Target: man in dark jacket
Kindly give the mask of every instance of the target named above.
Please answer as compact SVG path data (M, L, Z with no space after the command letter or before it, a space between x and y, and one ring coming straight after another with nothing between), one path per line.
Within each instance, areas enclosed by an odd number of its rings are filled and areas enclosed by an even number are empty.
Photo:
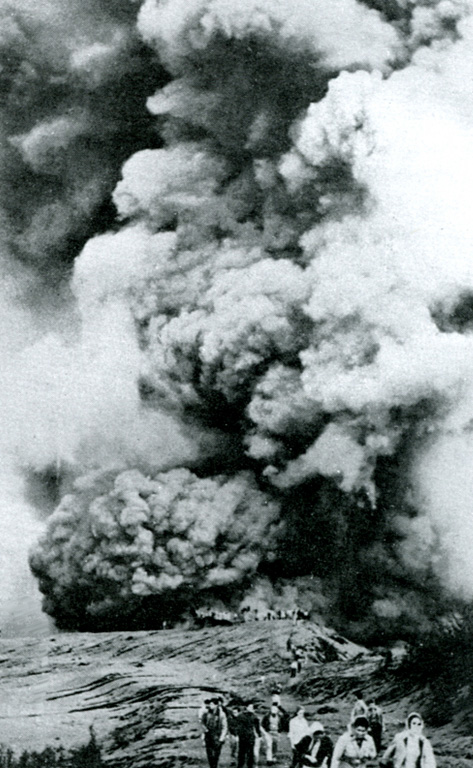
M234 703L228 705L224 710L227 717L228 729L230 744L231 759L233 764L237 762L237 756L239 739L238 734L238 716L240 712L239 706Z
M333 750L333 744L330 738L324 732L324 727L320 722L316 721L309 726L309 734L303 737L297 744L294 749L292 768L299 768L302 766L312 766L312 768L329 768L331 761Z
M209 768L217 768L221 750L227 734L227 720L225 714L219 704L218 700L215 698L209 701L207 710L203 715L201 720L204 733L204 738Z
M259 720L255 714L252 702L248 702L246 708L237 716L237 728L239 741L238 758L238 768L242 768L246 765L249 768L253 768L254 762L255 740L261 737L261 730Z

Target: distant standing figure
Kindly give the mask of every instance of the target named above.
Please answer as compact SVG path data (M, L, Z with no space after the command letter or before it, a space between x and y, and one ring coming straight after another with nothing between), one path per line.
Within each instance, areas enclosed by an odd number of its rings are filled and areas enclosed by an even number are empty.
M359 766L364 766L368 762L376 757L376 748L373 739L368 733L369 724L367 718L363 717L357 717L346 732L337 740L333 754L331 764L331 768L355 768Z
M381 708L374 699L368 702L368 710L367 714L369 725L369 731L374 741L378 753L380 752L382 744L383 724L383 713Z
M388 764L392 761L394 768L436 768L436 762L434 753L430 742L423 734L423 721L421 716L417 712L412 712L407 717L405 730L395 735L392 742L385 752L380 760L380 765L384 766Z
M209 768L217 768L221 750L227 734L227 720L225 714L219 705L218 699L210 699L207 709L204 713L201 720L204 732L204 738Z
M354 692L355 699L355 703L352 709L350 719L350 723L352 723L359 717L363 717L367 718L368 710L367 704L365 703L362 691L358 690Z
M302 669L302 663L304 659L305 655L304 649L300 647L297 647L295 651L295 658L297 662L297 672L300 673Z

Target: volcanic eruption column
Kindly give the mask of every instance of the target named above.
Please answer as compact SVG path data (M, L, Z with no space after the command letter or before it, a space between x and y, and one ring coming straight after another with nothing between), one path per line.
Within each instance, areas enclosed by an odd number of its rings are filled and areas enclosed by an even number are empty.
M82 39L73 35L65 59L70 77L60 108L6 138L13 158L35 172L67 167L71 179L49 205L66 234L44 244L48 227L34 228L42 208L10 237L9 270L22 259L20 300L32 315L44 317L45 331L15 350L14 382L26 390L19 402L5 399L15 426L4 450L29 477L55 470L60 501L30 559L45 597L45 608L62 627L83 628L154 625L162 616L184 614L192 603L259 601L278 607L290 583L300 603L357 626L411 626L444 610L448 599L469 600L473 585L469 562L473 533L470 505L473 399L473 291L471 197L473 182L473 118L469 95L473 31L470 2L387 2L246 0L234 7L223 0L146 0L138 10L137 27L119 2L92 32L85 7ZM111 73L118 60L123 73L139 72L143 96L140 135L113 191L116 220L107 208L109 232L91 214L104 206L116 172L114 148L126 133L114 100L114 136L104 143ZM79 198L92 235L82 249L82 220L63 221ZM64 279L70 259L72 235L78 251L69 283ZM61 295L52 302L52 272L62 275ZM36 179L36 201L53 194ZM8 222L22 218L8 210Z

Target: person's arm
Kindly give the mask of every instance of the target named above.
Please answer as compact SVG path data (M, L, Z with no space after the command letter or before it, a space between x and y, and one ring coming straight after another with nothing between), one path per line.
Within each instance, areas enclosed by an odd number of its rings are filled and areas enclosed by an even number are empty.
M346 741L346 735L342 735L338 740L335 746L332 757L331 764L330 768L339 768L340 761L343 755L345 749Z
M330 766L331 761L333 753L333 743L329 736L324 735L322 738L320 747L318 755L320 768L325 768Z
M299 765L309 765L312 759L307 753L310 746L311 738L310 736L303 736L297 743L294 747L295 762ZM306 758L311 758L307 761Z
M392 758L396 750L396 742L392 740L392 742L385 751L379 760L380 765L383 766L388 764Z
M294 738L294 728L292 720L291 720L289 724L288 731L289 738L291 745L292 749L293 748L295 747Z
M228 729L228 723L227 718L225 713L221 708L220 711L220 735L219 739L221 742L225 741L227 735Z
M256 733L258 737L261 737L261 728L259 719L255 714L254 719L254 726Z
M377 752L375 744L373 738L369 735L367 736L368 744L368 757L372 759L376 757L377 756Z
M423 747L424 761L423 763L425 768L436 768L436 760L434 752L429 740L425 738Z

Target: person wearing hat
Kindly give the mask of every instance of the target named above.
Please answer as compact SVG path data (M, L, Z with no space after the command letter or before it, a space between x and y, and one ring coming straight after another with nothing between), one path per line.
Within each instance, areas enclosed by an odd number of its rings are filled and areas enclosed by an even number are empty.
M395 735L392 742L385 752L380 760L380 766L392 765L395 768L436 768L436 762L434 753L430 741L422 734L423 726L423 721L421 716L416 712L412 712L407 717L405 729L399 733Z
M207 710L203 715L201 721L203 729L203 734L209 768L217 768L221 750L227 734L227 720L225 714L220 706L217 697L209 700Z
M292 768L298 768L301 766L312 766L318 768L327 768L330 766L333 750L333 744L331 739L325 733L324 725L318 721L314 721L309 726L309 733L302 738L295 747L292 764Z
M367 718L363 716L358 716L351 724L346 732L340 736L336 743L331 762L331 768L357 768L365 765L376 757L377 753L375 744L372 737L368 734L369 724Z

